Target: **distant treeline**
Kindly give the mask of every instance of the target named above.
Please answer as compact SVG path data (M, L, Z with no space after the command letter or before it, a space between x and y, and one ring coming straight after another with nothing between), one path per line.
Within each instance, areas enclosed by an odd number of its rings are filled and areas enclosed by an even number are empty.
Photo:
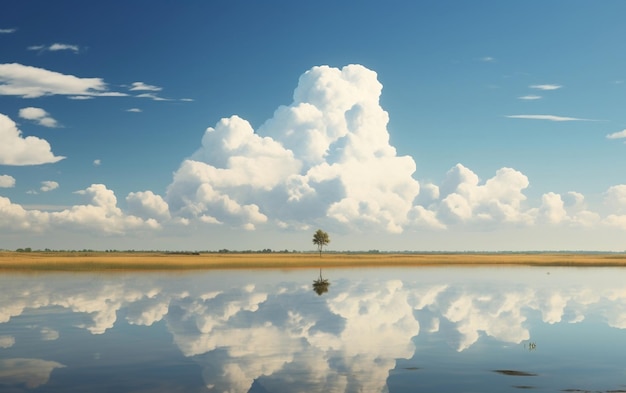
M232 250L228 249L210 250L197 250L193 251L179 250L140 250L130 249L126 250L108 249L104 250L86 249L34 249L29 247L15 249L14 252L27 252L92 253L102 252L111 253L151 253L185 255L216 254L237 253L237 254L298 253L307 253L316 252L315 250L303 251L283 249L285 250L273 250L269 248L258 250ZM511 255L520 254L621 254L625 251L595 251L573 250L543 251L441 251L417 251L413 250L391 251L382 251L375 249L364 251L355 251L351 250L335 251L325 251L325 253L336 254L423 254L454 255L459 254L470 255L493 254ZM0 251L13 251L6 249L0 249Z
M183 255L196 255L210 253L299 253L302 251L292 250L273 250L268 248L260 250L237 250L221 249L216 251L214 250L199 250L194 251L176 250L172 251L168 250L141 250L129 249L125 250L111 249L102 250L88 249L52 249L48 248L42 249L34 249L30 247L18 248L14 250L15 252L26 253L32 252L69 253L95 253L99 252L112 253L151 253ZM4 249L6 250L0 249L0 251L14 251L12 250Z

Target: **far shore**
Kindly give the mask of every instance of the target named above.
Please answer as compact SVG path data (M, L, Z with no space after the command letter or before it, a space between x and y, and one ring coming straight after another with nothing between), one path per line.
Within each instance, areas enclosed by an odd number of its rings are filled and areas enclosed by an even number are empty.
M455 266L548 266L597 267L626 266L626 253L425 253L323 253L321 257L318 253L184 253L136 252L15 252L5 251L0 253L0 271L109 271L142 270L165 271L180 270L233 269L287 269L312 268L400 267Z

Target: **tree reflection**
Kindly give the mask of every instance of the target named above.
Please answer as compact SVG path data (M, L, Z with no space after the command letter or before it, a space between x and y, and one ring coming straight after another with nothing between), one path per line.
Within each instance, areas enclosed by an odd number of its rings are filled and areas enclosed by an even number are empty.
M328 287L329 289L330 284L328 280L323 278L322 275L322 270L320 267L320 274L318 279L314 280L313 285L313 289L317 294L321 296L324 293L328 292Z

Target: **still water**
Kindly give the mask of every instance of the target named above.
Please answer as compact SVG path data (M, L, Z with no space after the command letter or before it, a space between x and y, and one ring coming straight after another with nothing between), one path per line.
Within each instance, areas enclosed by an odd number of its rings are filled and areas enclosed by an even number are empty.
M617 268L500 268L329 269L322 272L315 270L211 271L180 273L56 274L3 274L0 279L0 392L517 392L527 390L538 392L626 392L626 270Z

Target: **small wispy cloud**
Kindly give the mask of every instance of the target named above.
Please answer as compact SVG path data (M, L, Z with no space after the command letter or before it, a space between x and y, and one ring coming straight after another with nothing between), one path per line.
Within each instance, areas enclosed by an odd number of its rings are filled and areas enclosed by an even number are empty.
M47 127L54 128L59 127L58 123L55 119L51 117L49 113L44 110L40 108L32 107L27 107L19 110L19 117L28 120L33 121L42 126Z
M606 135L606 138L609 139L619 139L626 138L626 129L624 129L624 130Z
M138 113L142 112L142 110L138 108L132 108L125 110L128 112Z
M524 95L526 96L522 96L518 97L518 99L525 100L538 100L542 98L542 96L536 95Z
M533 85L529 86L530 88L535 89L546 91L556 90L561 88L564 86L553 84L535 84L537 85Z
M494 62L495 60L495 58L490 56L486 56L481 58L481 61L486 62Z
M43 181L41 182L42 186L41 185L40 189L42 192L46 192L51 191L58 188L59 187L59 183L54 181Z
M0 29L0 34L10 34L15 32L18 30L15 28L3 28L5 29Z
M10 63L6 64L0 64L0 95L20 96L23 98L34 98L51 95L65 95L75 99L80 96L87 96L91 97L104 96L127 96L128 94L109 91L106 83L100 78L81 78L73 75L65 74L31 66L27 66L16 63Z
M142 98L147 98L151 99L155 101L170 101L170 99L165 99L167 98L160 97L155 94L151 93L143 93L138 95L135 97Z
M127 97L128 95L129 94L118 92L106 92L98 94L99 97Z
M160 91L163 89L160 87L146 84L142 82L134 82L133 81L132 86L129 90L134 91Z
M100 159L96 159L93 161L93 165L95 166L99 166L101 165L101 161Z
M79 53L79 46L75 45L66 44L60 43L55 43L49 46L43 45L34 45L27 48L28 50L39 51L71 51L75 53Z
M163 88L158 86L152 85L147 84L143 82L133 82L130 87L128 91L146 92L144 93L138 94L134 97L141 98L146 98L151 99L155 101L177 101L190 102L195 100L188 98L177 99L171 98L165 98L158 95L155 93L163 90ZM140 112L140 110L127 110L133 112Z
M79 52L79 47L76 45L63 44L59 43L56 43L51 45L48 49L48 50L53 51L57 51L68 50L77 53Z
M539 115L527 114L525 115L507 115L506 118L524 119L539 120L543 120L559 122L574 121L596 121L598 120L580 118L551 115Z

